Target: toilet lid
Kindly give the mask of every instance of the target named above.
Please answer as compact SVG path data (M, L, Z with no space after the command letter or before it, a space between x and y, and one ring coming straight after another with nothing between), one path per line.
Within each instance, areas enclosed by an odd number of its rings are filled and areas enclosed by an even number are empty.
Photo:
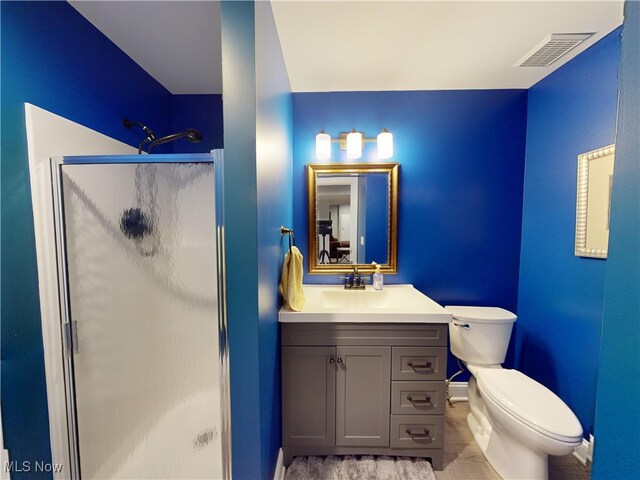
M457 320L474 322L479 323L512 323L517 319L516 315L509 311L498 307L485 307L463 306L446 306L445 309Z
M499 405L519 420L536 430L550 437L567 442L574 442L582 438L583 431L580 423L575 415L567 405L551 391L539 383L516 370L504 369L479 369L475 376L482 393L489 396Z

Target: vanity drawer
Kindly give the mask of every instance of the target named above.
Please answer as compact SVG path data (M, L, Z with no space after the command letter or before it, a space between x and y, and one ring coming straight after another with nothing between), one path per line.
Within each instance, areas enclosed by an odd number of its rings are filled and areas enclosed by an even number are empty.
M445 413L446 393L446 386L444 382L393 381L391 392L391 414L414 415L436 415Z
M392 380L444 380L446 376L447 347L394 347L392 350Z
M438 415L391 415L390 444L391 448L443 448L444 416Z

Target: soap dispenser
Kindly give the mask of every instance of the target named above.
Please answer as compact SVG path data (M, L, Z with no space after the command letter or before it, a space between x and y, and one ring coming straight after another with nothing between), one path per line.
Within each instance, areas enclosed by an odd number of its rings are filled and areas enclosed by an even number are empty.
M375 273L373 275L373 289L376 290L382 290L383 288L383 275L380 270L381 266L375 262L372 262L372 266L373 265L375 269Z

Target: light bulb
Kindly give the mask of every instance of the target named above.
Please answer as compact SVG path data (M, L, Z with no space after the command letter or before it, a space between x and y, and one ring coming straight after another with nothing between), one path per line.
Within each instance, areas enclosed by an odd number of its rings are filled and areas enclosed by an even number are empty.
M360 158L362 154L362 134L354 129L352 132L347 135L347 158L351 160Z
M331 139L330 135L322 131L316 135L316 159L322 161L331 159Z
M377 147L378 155L379 159L387 159L393 157L393 135L384 128L381 133L377 137Z

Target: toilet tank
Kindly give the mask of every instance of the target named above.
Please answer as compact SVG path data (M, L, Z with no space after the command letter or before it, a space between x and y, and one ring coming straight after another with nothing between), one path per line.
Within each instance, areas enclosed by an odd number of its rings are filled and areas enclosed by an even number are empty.
M469 363L484 365L498 365L504 362L514 322L516 321L516 315L502 308L490 307L446 306L445 309L451 313L453 318L449 327L451 352L459 359Z

